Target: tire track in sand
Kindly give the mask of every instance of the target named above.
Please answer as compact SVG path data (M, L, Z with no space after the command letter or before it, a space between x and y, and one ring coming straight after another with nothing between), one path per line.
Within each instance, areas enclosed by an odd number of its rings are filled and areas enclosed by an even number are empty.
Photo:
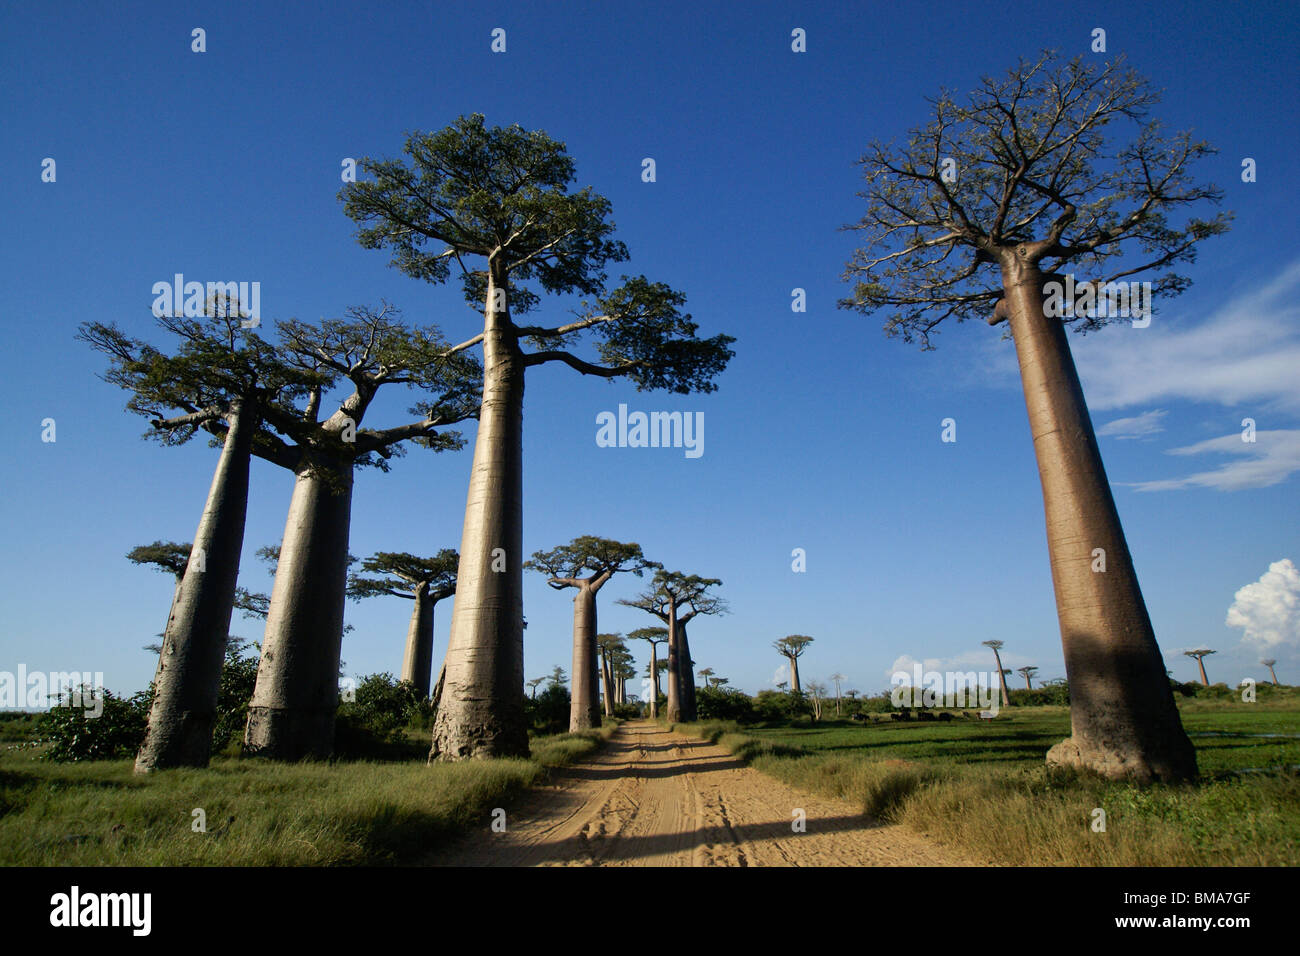
M876 824L849 803L799 791L746 766L723 748L667 730L649 721L632 721L617 729L600 753L556 773L553 783L532 791L507 814L507 832L494 834L488 828L468 834L425 859L427 865L512 866L838 866L979 865L901 826ZM791 824L796 807L806 814L806 832L794 833Z

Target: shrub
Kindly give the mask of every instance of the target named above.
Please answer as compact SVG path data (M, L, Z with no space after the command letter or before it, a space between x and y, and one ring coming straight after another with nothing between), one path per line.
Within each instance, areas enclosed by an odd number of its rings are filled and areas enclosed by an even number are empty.
M554 734L566 732L569 726L571 698L568 688L558 683L552 683L534 698L524 696L525 719L537 734Z
M244 652L255 645L232 638L227 646L222 673L212 745L212 753L219 753L225 748L236 745L242 742L247 720L248 708L256 681L258 662L257 656L246 656Z
M353 701L346 701L339 705L336 727L335 752L340 755L354 757L385 756L404 739L404 730L426 705L413 683L396 680L389 672L364 676L357 684Z
M144 737L148 719L150 692L138 693L128 698L118 697L106 688L97 690L81 685L79 702L73 694L60 694L59 704L51 708L38 722L38 742L50 745L40 756L44 759L60 762L117 759L134 756ZM101 704L103 709L96 717L95 712Z
M755 718L753 700L739 689L715 688L701 688L696 691L697 717L700 721L713 720L752 722Z

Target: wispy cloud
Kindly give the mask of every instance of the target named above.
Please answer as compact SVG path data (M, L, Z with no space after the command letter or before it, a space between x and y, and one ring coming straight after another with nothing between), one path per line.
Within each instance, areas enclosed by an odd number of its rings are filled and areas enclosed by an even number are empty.
M1214 403L1231 407L1252 404L1261 408L1300 412L1300 295L1300 261L1285 268L1272 282L1228 301L1201 322L1192 324L1177 318L1175 308L1165 308L1145 330L1122 324L1071 340L1090 408L1097 410L1124 408L1174 399Z
M1238 460L1231 461L1216 468L1179 478L1129 483L1120 483L1141 491L1160 491L1202 487L1225 491L1232 491L1276 485L1300 470L1300 430L1256 431L1254 443L1243 441L1240 432L1169 450L1169 454L1187 456L1213 454L1237 456Z
M1133 417L1116 419L1098 428L1096 433L1100 437L1111 437L1122 439L1146 438L1164 431L1162 421L1167 414L1166 410L1152 410Z

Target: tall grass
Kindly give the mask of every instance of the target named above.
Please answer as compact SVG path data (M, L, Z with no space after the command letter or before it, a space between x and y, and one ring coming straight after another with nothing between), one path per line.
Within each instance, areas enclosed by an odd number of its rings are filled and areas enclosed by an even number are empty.
M442 764L351 761L294 763L216 758L207 770L168 770L144 776L134 774L130 759L59 765L36 760L30 751L0 755L0 865L215 865L222 866L371 865L410 862L466 829L487 824L491 811L544 779L548 771L593 752L614 727L534 739L530 759L503 759ZM196 809L204 812L206 831L195 831Z

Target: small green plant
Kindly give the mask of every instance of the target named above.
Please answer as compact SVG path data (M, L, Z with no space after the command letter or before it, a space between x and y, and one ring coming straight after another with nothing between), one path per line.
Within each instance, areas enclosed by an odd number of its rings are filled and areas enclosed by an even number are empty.
M151 695L146 691L123 699L105 688L96 689L83 685L75 693L60 693L59 703L38 721L37 742L48 745L41 755L43 759L59 762L69 762L116 759L133 756L140 745L146 729Z

